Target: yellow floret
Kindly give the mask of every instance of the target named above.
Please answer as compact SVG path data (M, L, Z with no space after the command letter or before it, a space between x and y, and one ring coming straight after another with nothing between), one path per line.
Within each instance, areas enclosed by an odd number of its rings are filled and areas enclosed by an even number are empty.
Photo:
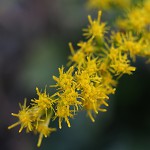
M69 118L72 118L73 116L71 109L70 111L70 106L68 105L64 105L63 102L61 102L57 104L56 113L55 114L55 118L57 118L58 116L59 120L58 123L59 121L59 127L61 130L62 126L62 124L61 126L63 119L64 119L68 126L69 127L71 127L69 120Z
M90 24L87 29L83 29L84 33L82 34L88 38L91 38L92 39L96 37L102 39L104 37L104 33L106 33L106 28L107 30L106 25L105 23L101 23L101 13L103 12L99 11L98 14L97 20L94 20L94 22L89 14L88 19Z
M75 66L79 65L80 66L84 63L86 55L85 54L81 49L76 52L75 51L73 47L72 43L69 43L69 47L71 52L71 56L69 56L70 63L69 61L68 65L69 65L73 63L74 63L74 67Z
M43 137L44 136L45 137L49 136L52 132L56 131L56 128L52 128L48 127L50 123L51 115L52 114L48 115L45 121L43 123L43 121L39 123L37 128L36 128L35 132L38 132L39 133L39 137L38 141L37 146L40 147Z
M39 110L38 111L40 114L42 110L43 112L43 109L46 113L47 116L47 111L49 108L53 109L52 105L54 104L55 100L54 100L50 97L48 97L50 96L46 94L46 88L44 92L45 93L41 93L37 87L36 89L38 97L38 99L30 100L32 101L34 106L38 105L37 106Z
M50 86L53 87L58 87L58 89L64 90L70 88L74 82L73 79L74 79L72 75L73 71L74 71L74 67L72 67L74 66L70 67L66 73L64 71L64 67L60 68L59 69L59 77L53 76L53 79L57 82L56 85Z
M28 131L32 131L33 128L32 123L32 112L28 109L30 108L26 107L26 100L25 98L24 103L23 105L20 105L21 110L20 110L18 114L12 113L13 116L18 117L19 121L8 127L8 129L10 129L20 124L21 126L19 130L20 133L23 129L24 128L26 128L28 133Z

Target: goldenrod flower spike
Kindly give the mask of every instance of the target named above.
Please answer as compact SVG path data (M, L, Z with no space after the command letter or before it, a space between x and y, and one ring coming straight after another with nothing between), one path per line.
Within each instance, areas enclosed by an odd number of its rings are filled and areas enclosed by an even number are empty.
M144 25L140 26L142 32L145 31L139 36L136 32L136 34L131 31L122 33L120 32L113 32L111 36L109 41L106 41L105 34L107 28L105 23L101 23L101 16L102 12L99 10L98 15L96 20L92 20L91 16L89 14L88 19L90 24L87 29L84 29L83 35L87 37L88 40L80 42L76 45L79 47L76 51L70 42L69 44L71 55L69 58L70 62L70 66L66 72L64 67L59 68L59 77L53 76L53 78L56 82L56 85L49 86L56 88L56 92L51 96L47 95L46 89L41 93L38 88L36 88L37 98L33 99L28 107L26 105L26 98L23 105L20 105L20 111L16 114L12 113L13 116L18 117L19 121L8 127L8 129L21 125L19 132L20 132L25 128L27 132L32 131L35 133L39 133L39 137L37 145L38 147L41 145L43 137L48 137L51 133L57 129L49 127L50 122L51 118L53 121L58 118L58 127L62 130L62 122L65 121L68 127L71 127L70 119L74 118L81 110L85 110L88 116L92 122L95 122L95 116L100 112L104 112L108 111L103 107L108 107L109 94L115 94L116 87L119 79L122 75L127 74L132 74L136 69L137 67L131 66L131 62L136 60L136 56L140 56L150 58L150 49L149 51L150 43L150 33L145 29L143 31L143 26L149 21L145 21ZM150 11L150 9L144 5L144 10ZM104 5L104 1L102 1ZM130 19L130 23L132 22Z

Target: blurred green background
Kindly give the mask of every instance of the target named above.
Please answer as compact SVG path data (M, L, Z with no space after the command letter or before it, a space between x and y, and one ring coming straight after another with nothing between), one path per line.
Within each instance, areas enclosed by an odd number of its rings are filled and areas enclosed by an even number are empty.
M19 109L18 103L23 101L25 97L29 100L32 98L36 97L35 87L39 87L39 89L44 89L46 85L55 84L52 79L52 75L58 75L58 68L67 63L70 52L68 46L68 42L72 42L75 47L77 42L83 39L81 30L87 26L87 15L92 14L95 18L97 13L96 10L88 10L85 6L86 0L13 0L0 0L0 146L2 150L71 150L127 150L150 150L150 89L150 65L144 63L143 59L138 58L136 63L137 71L131 76L125 76L121 79L117 88L116 95L111 96L107 113L101 113L97 116L95 124L91 122L84 112L79 113L71 122L71 128L66 127L65 122L63 125L63 129L56 132L46 139L44 139L41 147L37 149L36 145L38 137L32 134L26 134L24 130L20 135L18 132L18 127L8 131L7 127L18 120L10 115L12 112L17 113ZM104 12L102 20L107 22L108 26L112 22L116 15L122 12ZM51 125L58 128L57 121L56 121ZM55 91L50 91L48 92L52 93Z

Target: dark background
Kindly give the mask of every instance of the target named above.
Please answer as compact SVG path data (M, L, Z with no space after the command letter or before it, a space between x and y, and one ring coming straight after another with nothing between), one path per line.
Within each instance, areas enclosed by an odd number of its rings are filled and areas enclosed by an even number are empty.
M18 133L18 127L8 131L7 127L17 121L17 119L11 116L11 112L18 113L19 108L18 103L21 102L22 104L25 97L30 101L30 99L36 97L35 88L43 89L53 83L52 76L58 74L57 68L67 63L70 52L68 46L68 42L72 42L74 45L83 38L82 35L82 28L87 27L87 15L91 14L96 17L96 11L89 11L85 6L86 0L80 1L82 0L0 0L0 149L3 150L65 150L92 150L150 150L150 89L150 65L145 63L144 59L138 58L136 64L137 69L133 76L123 76L118 85L116 94L110 98L109 105L107 113L101 113L97 116L95 124L91 122L84 112L79 113L71 122L71 128L67 128L65 123L63 125L63 129L56 132L46 139L44 139L41 147L37 149L36 145L38 137L32 134L26 134L25 131ZM117 13L104 13L102 19L110 24L116 14ZM57 122L53 122L53 127L58 127ZM53 93L53 91L48 92Z

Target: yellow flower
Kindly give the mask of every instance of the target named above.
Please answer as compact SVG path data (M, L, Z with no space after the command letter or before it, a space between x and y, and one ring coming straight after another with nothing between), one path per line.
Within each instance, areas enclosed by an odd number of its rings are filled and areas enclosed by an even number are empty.
M78 111L78 107L81 106L81 102L79 100L78 102L79 95L75 87L70 87L72 88L69 88L64 91L62 92L64 93L56 93L58 97L58 103L61 103L59 102L60 100L62 104L63 103L66 107L67 105L72 106L72 107L74 111L74 112Z
M92 116L92 112L96 113L97 115L98 113L98 111L102 111L104 112L107 110L99 108L103 105L109 106L108 105L105 100L109 98L108 97L105 93L100 83L98 86L94 86L91 82L85 89L81 90L81 96L83 100L82 101L83 104L82 104L85 110L87 110L88 114L90 118L93 122L95 121L93 117Z
M73 116L72 112L74 112L70 110L70 106L68 105L64 105L63 101L60 101L57 105L56 109L55 118L54 119L58 117L59 118L58 123L59 121L59 127L61 130L62 126L62 124L61 126L63 119L64 119L68 126L69 127L71 127L69 120L69 118L72 118Z
M88 115L93 122L94 122L94 117L93 119L92 113L93 113L97 114L99 110L104 112L107 110L101 108L102 105L106 105L107 107L107 103L104 101L109 98L108 97L105 92L106 92L105 88L103 88L102 79L102 77L98 76L97 71L98 71L96 63L96 59L90 60L90 58L87 58L88 61L86 65L85 63L85 67L82 68L82 67L76 72L75 77L77 85L77 88L80 92L80 99L82 103L83 108L86 110Z
M44 136L45 137L49 136L52 132L56 131L56 128L49 128L48 126L50 123L51 115L52 114L48 115L45 121L41 121L38 125L35 131L36 133L37 131L39 133L39 137L38 141L37 146L40 147L43 137Z
M110 67L110 71L114 73L114 74L118 76L118 75L127 74L132 74L132 71L135 71L135 67L130 66L130 61L127 56L127 54L122 54L122 52L118 49L113 48L115 47L111 47L109 57L111 62Z
M80 71L76 72L75 76L77 84L77 88L78 90L82 88L86 88L86 87L90 82L91 80L89 75L86 71L82 71L78 70Z
M117 90L115 88L117 84L117 82L114 78L113 80L113 76L109 71L105 71L102 76L102 80L101 83L103 84L101 84L103 88L105 94L107 95L111 94L115 94L115 90Z
M18 114L12 113L13 116L18 117L19 121L8 127L8 129L10 129L20 124L21 126L19 130L20 133L23 129L23 128L27 128L27 132L32 131L33 128L32 123L32 113L29 108L30 107L26 107L26 100L25 98L24 103L22 106L20 103L20 107L21 109Z
M73 63L74 63L74 67L75 66L79 65L80 66L84 63L86 55L85 54L82 50L78 50L76 53L72 45L72 43L69 43L69 45L71 53L72 56L69 56L70 63L69 61L68 65L69 65Z
M39 110L36 112L40 113L42 113L40 112L44 110L46 113L47 116L47 111L49 108L53 109L52 105L54 104L55 100L54 100L50 97L48 97L50 96L46 94L46 88L44 92L45 93L41 93L38 88L36 88L37 94L38 95L38 99L30 100L33 102L32 105L37 106Z
M97 64L97 59L95 59L97 58L93 59L89 57L87 57L87 61L85 61L84 67L85 65L84 70L86 70L89 75L90 76L91 75L95 75L93 74L97 73L98 69Z
M70 88L74 83L73 79L74 81L74 79L72 75L73 71L74 71L74 67L72 67L74 66L70 67L66 73L64 71L64 67L60 68L59 69L59 77L53 76L53 79L57 82L56 85L50 86L53 87L58 87L58 89L63 90Z
M118 44L116 44L119 48L121 50L124 52L129 52L129 54L133 61L137 60L136 59L136 55L137 56L141 55L141 53L143 50L143 49L147 48L148 50L148 42L147 44L144 38L139 39L138 36L133 36L132 32L128 32L125 34L119 32L115 34L114 32L111 38Z
M80 48L81 52L82 50L84 54L85 53L86 56L89 56L94 53L96 49L95 46L94 46L92 41L90 40L86 41L88 42L84 42L82 41L77 44Z
M68 127L70 127L71 126L69 120L70 117L71 119L74 115L82 105L80 104L82 104L78 99L80 98L75 86L71 86L73 87L68 88L62 92L61 93L57 92L55 96L57 96L57 103L56 110L55 114L54 119L59 118L59 127L61 130L62 126L61 124L64 118L65 122L67 122Z
M91 16L89 14L88 19L90 24L87 29L83 29L84 33L82 34L88 38L92 38L90 39L97 38L103 39L104 35L105 32L106 34L106 28L107 30L106 25L105 23L101 23L101 13L103 12L99 11L98 14L97 20L92 20Z
M147 24L147 20L149 16L147 16L147 11L146 13L145 9L143 9L139 7L140 8L136 7L138 8L135 8L128 12L130 13L127 14L127 18L129 21L129 26L134 27L131 29L137 30L135 31L140 32L144 30Z
M150 24L149 14L150 12L150 3L147 1L143 1L142 4L143 5L139 4L137 6L133 7L127 11L126 10L125 17L121 19L119 18L117 21L117 25L123 29L124 30L132 30L138 33L142 33L142 32L147 30L147 28Z

